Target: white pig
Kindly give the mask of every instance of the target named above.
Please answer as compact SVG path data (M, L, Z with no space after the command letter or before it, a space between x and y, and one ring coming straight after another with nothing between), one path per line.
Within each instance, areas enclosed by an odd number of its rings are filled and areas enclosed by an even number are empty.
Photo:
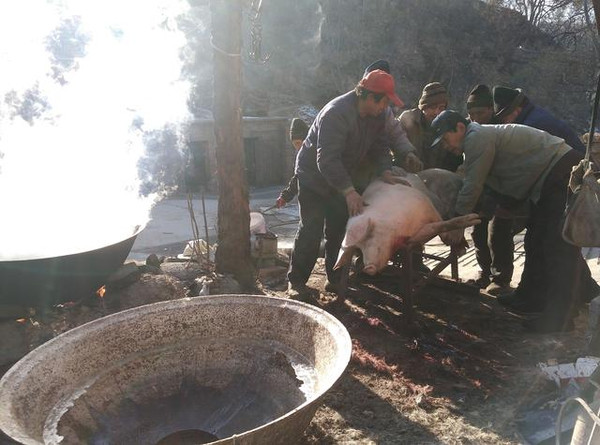
M364 267L363 272L373 275L385 267L394 253L404 246L421 244L444 232L477 224L479 220L476 213L444 221L428 196L428 190L416 175L409 175L405 178L414 186L411 187L399 184L388 184L377 179L369 185L363 194L363 200L366 205L362 214L350 218L347 224L346 232L335 269L351 262L353 254L358 250L362 251Z

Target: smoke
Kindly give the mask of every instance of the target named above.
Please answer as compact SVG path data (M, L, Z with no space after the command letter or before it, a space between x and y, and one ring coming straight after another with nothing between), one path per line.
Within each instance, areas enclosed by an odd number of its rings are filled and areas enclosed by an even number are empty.
M53 256L101 247L131 236L136 226L146 224L150 205L155 196L140 197L139 160L147 156L144 141L162 139L176 141L164 149L176 151L182 138L177 129L189 118L186 104L189 94L189 84L181 78L181 52L187 41L177 27L177 18L187 11L187 2L175 0L103 0L22 0L0 3L0 204L0 259L8 259ZM151 168L143 172L146 184L156 182ZM160 135L165 131L170 133L167 139Z

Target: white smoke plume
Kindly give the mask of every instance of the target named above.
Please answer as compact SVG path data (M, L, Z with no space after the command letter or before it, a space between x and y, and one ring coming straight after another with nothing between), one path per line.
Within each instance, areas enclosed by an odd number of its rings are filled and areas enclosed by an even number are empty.
M0 180L0 260L52 256L89 250L123 240L133 234L134 227L147 221L151 197L141 199L137 164L144 153L144 139L168 127L172 131L189 118L186 102L189 94L189 84L181 78L180 52L187 42L177 26L177 17L186 12L188 2L175 0L47 0L19 0L19 2L0 2Z

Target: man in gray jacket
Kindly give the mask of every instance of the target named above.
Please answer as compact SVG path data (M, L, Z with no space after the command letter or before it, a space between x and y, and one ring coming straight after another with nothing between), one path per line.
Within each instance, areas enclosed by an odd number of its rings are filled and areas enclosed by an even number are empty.
M457 112L448 110L440 114L432 123L436 138L433 143L456 155L464 154L465 178L455 206L456 215L460 215L472 212L485 185L497 196L498 202L507 208L527 200L531 203L531 212L527 224L526 260L519 287L529 290L520 303L541 311L541 316L525 322L525 328L537 332L550 332L573 329L573 322L581 297L582 273L587 266L581 255L580 249L565 242L561 237L562 219L571 168L579 162L581 154L574 150L562 139L540 130L516 124L482 126L476 123L470 123ZM465 230L455 231L452 238L463 236Z
M385 182L396 182L391 172L392 162L385 132L385 113L391 103L401 106L402 102L395 93L395 85L393 77L381 70L374 70L366 75L353 90L332 100L317 115L297 156L295 171L298 178L300 215L300 221L288 272L288 295L292 298L305 299L307 295L306 283L317 259L321 237L325 227L325 260L327 279L326 290L336 292L339 281L339 271L334 272L333 268L342 242L348 217L360 214L363 208L363 199L355 187L354 178L363 175L361 169L366 165L374 166Z

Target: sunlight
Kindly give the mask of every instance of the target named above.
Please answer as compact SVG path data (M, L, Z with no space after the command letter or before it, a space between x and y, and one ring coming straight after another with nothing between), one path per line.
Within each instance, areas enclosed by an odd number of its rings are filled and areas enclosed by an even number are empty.
M52 256L92 249L120 241L132 235L135 227L146 223L153 196L140 199L137 164L144 151L143 136L168 124L183 124L189 116L186 104L190 84L180 78L181 62L179 54L186 41L176 25L176 17L186 11L187 2L174 0L116 2L29 0L0 5L0 58L3 68L0 72L0 96L6 99L0 103L0 204L4 216L0 224L0 260Z

